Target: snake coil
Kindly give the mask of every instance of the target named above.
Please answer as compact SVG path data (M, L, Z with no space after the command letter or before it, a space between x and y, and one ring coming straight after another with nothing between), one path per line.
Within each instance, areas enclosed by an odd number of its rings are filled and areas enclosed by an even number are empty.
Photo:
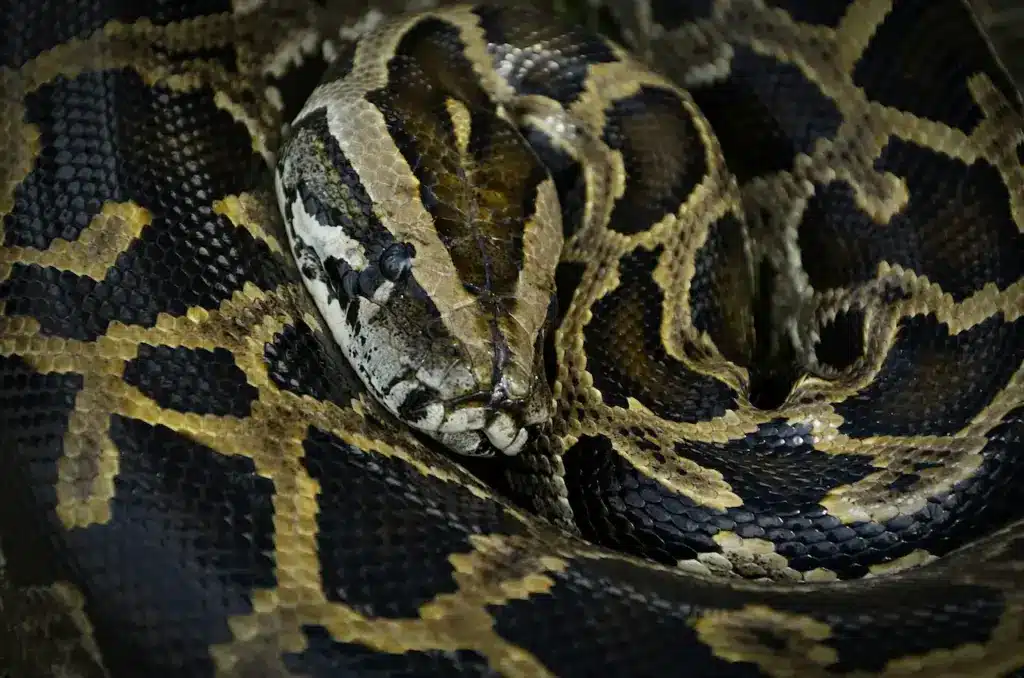
M609 0L598 14L614 41L510 2L411 9L381 0L360 15L338 2L134 3L49 1L4 3L0 89L0 664L20 676L660 675L726 676L1024 676L1024 190L1022 102L965 4L957 0L715 0L677 3Z

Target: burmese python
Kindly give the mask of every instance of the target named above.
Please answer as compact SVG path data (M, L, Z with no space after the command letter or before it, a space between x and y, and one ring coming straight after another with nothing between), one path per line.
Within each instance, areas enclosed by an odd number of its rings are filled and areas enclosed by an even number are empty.
M610 2L590 19L661 71L649 73L612 43L520 10L468 8L378 24L402 2L357 9L298 3L6 2L0 84L0 427L0 665L14 676L547 675L823 676L830 675L1007 676L1024 669L1024 461L1021 102L963 4L952 0ZM454 372L433 350L469 358L444 429L430 406ZM464 462L487 486L442 452L431 436L469 454L491 445L517 454ZM367 342L354 371L331 337ZM398 335L415 353L385 355ZM320 78L329 85L296 117ZM392 411L431 435L413 434Z

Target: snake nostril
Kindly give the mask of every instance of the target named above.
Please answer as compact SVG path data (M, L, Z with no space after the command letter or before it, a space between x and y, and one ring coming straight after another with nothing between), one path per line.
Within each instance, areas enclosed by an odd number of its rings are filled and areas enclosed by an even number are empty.
M522 421L527 408L527 404L523 399L513 396L509 391L506 381L503 379L492 389L488 403L488 406L494 410L502 412L511 417L513 421L518 422Z
M502 378L494 388L491 393L490 399L488 405L494 408L502 408L509 403L509 395L506 382Z

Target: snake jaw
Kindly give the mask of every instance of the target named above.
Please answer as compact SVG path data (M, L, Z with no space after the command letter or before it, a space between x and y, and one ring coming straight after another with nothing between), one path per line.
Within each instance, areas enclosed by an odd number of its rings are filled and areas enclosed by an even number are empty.
M530 439L530 429L549 420L553 411L551 393L546 381L537 374L530 389L510 389L508 375L501 375L489 392L482 390L460 397L447 400L436 400L423 407L419 418L408 409L400 413L400 417L424 433L436 439L454 452L463 456L486 457L493 456L496 450L509 457L520 453Z

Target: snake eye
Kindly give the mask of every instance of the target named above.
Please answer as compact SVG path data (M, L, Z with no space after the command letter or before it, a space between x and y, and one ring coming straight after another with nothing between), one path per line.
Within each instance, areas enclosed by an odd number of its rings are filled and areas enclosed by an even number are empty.
M412 259L415 255L415 246L405 243L392 243L381 254L379 260L380 271L385 278L393 282L400 281L412 268Z

